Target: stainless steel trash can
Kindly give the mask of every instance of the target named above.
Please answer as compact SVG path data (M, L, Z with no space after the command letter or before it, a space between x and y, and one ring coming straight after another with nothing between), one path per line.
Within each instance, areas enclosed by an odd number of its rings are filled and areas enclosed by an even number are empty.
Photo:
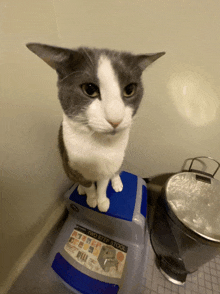
M189 170L175 174L169 178L163 190L156 203L155 212L150 233L152 247L156 253L158 266L163 274L172 282L178 284L184 284L187 274L196 271L199 267L213 258L220 253L220 182L213 177L218 171L220 164L215 160L209 157L197 157L192 160ZM207 158L213 160L219 165L212 175L202 171L191 169L195 159Z

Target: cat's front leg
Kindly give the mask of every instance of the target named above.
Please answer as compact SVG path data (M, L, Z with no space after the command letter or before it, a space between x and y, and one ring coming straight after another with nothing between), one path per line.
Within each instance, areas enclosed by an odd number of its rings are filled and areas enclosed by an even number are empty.
M112 188L116 191L114 192L121 192L123 189L123 184L122 182L119 174L115 174L111 179Z
M102 179L104 180L97 181L97 189L98 205L98 209L102 212L107 212L109 208L110 204L110 200L107 198L106 193L107 187L110 179Z
M77 189L79 195L86 195L85 187L81 185L79 185Z
M87 198L86 201L88 205L89 206L93 208L95 208L96 207L98 202L97 201L97 193L96 188L94 183L92 183L92 185L88 188L89 187L85 187L81 185L78 186L78 192L81 196L82 195L86 194Z

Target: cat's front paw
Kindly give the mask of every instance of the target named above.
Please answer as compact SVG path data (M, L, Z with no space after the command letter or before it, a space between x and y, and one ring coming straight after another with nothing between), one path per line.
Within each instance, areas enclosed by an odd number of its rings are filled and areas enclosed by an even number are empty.
M111 180L112 186L112 187L115 191L116 192L121 192L123 189L123 184L119 175L114 176Z
M110 200L106 197L103 202L103 199L102 202L99 202L98 200L98 207L99 211L103 212L107 212L109 208L110 204Z
M95 208L96 207L98 203L97 204L97 199L95 198L88 198L88 196L86 201L88 205L89 206L93 208Z
M77 189L79 195L85 195L86 194L85 190L83 186L79 185Z

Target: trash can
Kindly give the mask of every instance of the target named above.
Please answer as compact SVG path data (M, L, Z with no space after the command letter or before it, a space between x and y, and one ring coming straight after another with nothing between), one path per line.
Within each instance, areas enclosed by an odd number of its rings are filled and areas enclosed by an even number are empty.
M187 274L195 272L201 266L213 258L220 253L220 182L213 177L218 171L220 164L215 160L209 157L202 156L193 159L188 171L178 173L170 177L163 188L162 192L158 198L155 207L155 211L150 232L151 243L157 258L158 267L168 280L179 285L184 284ZM207 158L216 162L218 166L214 173L210 174L203 171L192 169L193 161L202 158Z

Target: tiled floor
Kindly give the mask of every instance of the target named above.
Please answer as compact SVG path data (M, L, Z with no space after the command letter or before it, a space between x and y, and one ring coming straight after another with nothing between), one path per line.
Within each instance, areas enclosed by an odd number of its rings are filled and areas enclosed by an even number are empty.
M147 263L147 268L144 274L144 283L142 289L143 294L220 294L220 256L218 256L213 260L207 263L203 266L196 272L187 276L186 282L184 286L179 286L172 283L167 280L160 272L155 263L155 255L152 248L150 244L148 244L149 248L149 253Z

